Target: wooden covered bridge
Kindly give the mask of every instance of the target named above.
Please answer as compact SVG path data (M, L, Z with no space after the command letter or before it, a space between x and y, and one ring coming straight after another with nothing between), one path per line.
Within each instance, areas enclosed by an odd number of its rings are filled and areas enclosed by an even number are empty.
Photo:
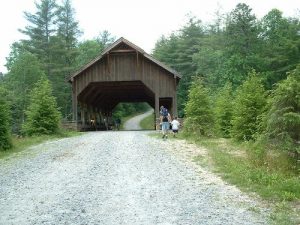
M73 115L73 120L76 121L78 129L88 130L92 126L98 126L100 128L111 120L112 112L119 102L147 102L154 110L155 114L155 118L159 118L159 109L161 105L165 105L173 116L177 116L177 106L176 91L180 78L178 73L152 57L140 48L124 38L120 38L105 50L96 58L76 72L70 77L69 81L72 85Z

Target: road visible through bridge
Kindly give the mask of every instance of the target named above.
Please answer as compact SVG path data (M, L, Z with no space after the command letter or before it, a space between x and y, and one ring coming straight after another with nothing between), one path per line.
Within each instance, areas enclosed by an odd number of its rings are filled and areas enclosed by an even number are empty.
M124 125L124 129L127 130L141 130L140 123L143 119L152 114L153 114L154 110L152 109L147 112L140 115L134 117L126 121ZM154 123L153 126L154 128Z

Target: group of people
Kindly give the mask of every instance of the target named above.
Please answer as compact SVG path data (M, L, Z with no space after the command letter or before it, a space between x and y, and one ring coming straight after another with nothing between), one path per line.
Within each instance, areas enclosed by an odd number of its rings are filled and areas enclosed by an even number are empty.
M168 131L170 128L170 126L173 133L174 138L175 136L178 132L180 124L176 117L172 120L170 113L169 113L167 108L163 106L161 106L160 109L160 121L162 133L163 134L162 138L165 139L168 137Z

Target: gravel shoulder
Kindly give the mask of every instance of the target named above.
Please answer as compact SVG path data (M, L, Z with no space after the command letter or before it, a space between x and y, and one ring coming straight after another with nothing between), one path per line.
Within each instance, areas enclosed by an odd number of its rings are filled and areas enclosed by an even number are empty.
M194 151L189 144L178 141L164 141L160 139L149 137L149 131L122 131L118 132L108 131L104 132L90 132L78 137L74 137L50 142L35 146L14 157L0 160L0 224L8 225L13 224L23 225L34 224L130 224L230 224L269 224L268 217L270 211L257 200L241 192L236 188L225 183L216 176L202 169L196 169L182 154L183 150Z

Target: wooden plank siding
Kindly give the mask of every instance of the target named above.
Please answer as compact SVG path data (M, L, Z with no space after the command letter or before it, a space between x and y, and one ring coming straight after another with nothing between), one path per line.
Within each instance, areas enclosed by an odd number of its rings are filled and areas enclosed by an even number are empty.
M158 117L160 103L160 99L171 99L169 104L172 108L169 109L173 115L177 115L176 90L180 77L179 75L156 60L139 48L125 39L121 38L111 46L100 56L85 66L69 79L72 84L73 112L75 114L73 118L77 121L77 105L79 104L87 110L91 114L102 109L110 110L120 101L128 100L133 101L144 100L150 103L155 109L156 117ZM136 94L136 99L132 98Z
M104 68L105 66L103 62L97 64L88 69L76 77L77 88L76 92L81 93L90 83L94 82L117 81L133 81L140 80L149 88L154 92L159 91L159 97L174 97L174 90L176 93L176 87L174 87L175 80L173 76L164 71L154 67L149 60L142 59L140 61L144 60L144 63L139 63L141 68L143 72L137 71L136 62L133 57L123 56L110 56L111 60L110 71L109 75L105 72Z

